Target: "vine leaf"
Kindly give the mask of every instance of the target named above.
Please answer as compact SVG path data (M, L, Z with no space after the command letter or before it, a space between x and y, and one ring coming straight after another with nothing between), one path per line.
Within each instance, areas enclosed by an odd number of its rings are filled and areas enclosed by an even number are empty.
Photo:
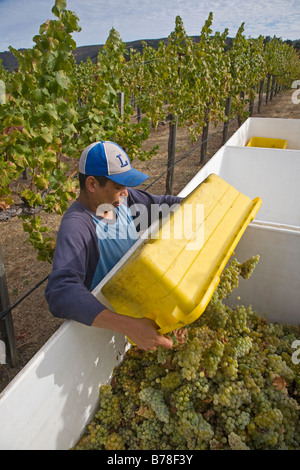
M272 384L277 390L280 390L286 387L287 385L286 381L281 377L280 376L276 376L273 381Z
M67 5L67 4L66 0L55 0L55 4L52 10L52 12L56 15L60 13L62 11L66 9Z

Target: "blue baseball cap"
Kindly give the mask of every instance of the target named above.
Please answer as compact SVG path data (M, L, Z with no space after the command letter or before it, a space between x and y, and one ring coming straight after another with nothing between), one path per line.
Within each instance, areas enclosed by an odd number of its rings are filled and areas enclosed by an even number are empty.
M84 149L79 160L79 173L95 176L104 176L113 181L124 186L132 187L137 186L144 182L149 176L131 167L130 159L126 153L120 146L113 142L107 141L100 141L91 144Z

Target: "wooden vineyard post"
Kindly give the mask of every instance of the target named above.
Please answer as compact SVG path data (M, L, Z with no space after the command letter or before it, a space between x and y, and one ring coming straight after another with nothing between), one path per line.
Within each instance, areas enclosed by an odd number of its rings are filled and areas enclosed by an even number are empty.
M226 143L228 135L229 117L230 116L231 102L231 96L228 96L226 100L225 110L225 114L227 118L228 119L224 122L223 131L223 137L222 144L224 145Z
M274 95L275 97L275 89L276 77L274 74L272 77L271 91L270 94L270 101L272 101L273 97Z
M166 179L166 194L173 194L174 169L175 160L176 152L176 138L178 121L178 117L174 117L173 114L170 119L169 128L168 152L167 168L168 168Z
M262 104L263 97L263 93L265 80L264 78L263 80L261 80L259 88L259 92L258 107L258 113L260 113Z
M267 82L266 97L266 106L268 103L270 90L270 86L271 76L269 73L267 76Z
M209 128L209 122L207 121L203 129L202 136L201 151L200 160L200 164L203 165L206 163L207 153L207 143Z
M240 128L243 123L243 118L239 113L238 116L238 125ZM245 95L244 91L241 91L240 96L242 104L243 102L244 104Z
M12 315L10 311L5 315L3 319L0 319L0 332L5 344L6 344L6 349L9 351L11 360L14 367L18 365L19 359L16 344ZM1 312L8 308L10 304L8 290L7 286L4 266L4 262L2 254L1 245L0 248L0 312Z
M205 111L205 119L203 128L202 133L201 152L200 153L200 165L204 165L206 163L207 155L207 145L209 129L209 122L210 122L209 118L210 112L210 108L208 104Z
M251 117L253 116L254 106L255 89L255 87L253 87L250 93L250 97L251 97L249 104L249 116Z
M138 103L137 106L137 122L139 123L141 120L141 109ZM139 88L139 93L141 92L141 88L139 85L138 90ZM139 96L140 98L140 95Z
M29 169L30 168L26 167L23 172L22 175L23 179L24 179L28 180L29 176Z
M118 105L121 117L123 118L124 114L124 92L119 92L118 95Z
M141 110L138 104L137 109L137 122L140 123L141 119Z

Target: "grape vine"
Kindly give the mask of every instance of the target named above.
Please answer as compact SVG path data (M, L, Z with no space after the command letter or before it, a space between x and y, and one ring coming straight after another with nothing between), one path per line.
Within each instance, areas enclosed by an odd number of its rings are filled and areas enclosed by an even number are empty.
M225 122L236 114L243 121L249 114L244 105L250 103L260 84L267 78L264 86L289 87L300 75L300 60L293 47L278 39L248 38L244 37L244 22L238 30L231 47L227 47L228 30L212 34L213 13L209 15L200 31L199 41L195 42L187 35L181 18L177 15L174 28L166 42L161 41L157 50L143 42L143 53L132 50L128 51L118 32L112 28L105 44L100 48L96 61L88 60L77 65L73 53L76 45L71 33L80 31L79 19L75 13L67 9L66 0L56 0L52 10L55 19L47 20L33 39L35 45L30 49L19 51L9 48L18 61L18 71L9 73L0 65L0 78L5 84L5 101L0 106L0 203L2 208L22 201L28 206L51 213L63 214L76 195L77 187L76 173L78 157L85 146L98 139L115 139L127 151L131 158L150 159L159 150L156 146L147 152L142 148L151 128L156 129L160 121L168 117L189 129L191 140L195 141L210 123ZM39 215L30 215L24 219L24 230L28 232L30 241L37 250L39 259L51 262L56 240ZM124 93L124 107L121 113L119 106L119 93ZM22 175L28 169L28 185L23 182ZM142 118L135 120L134 115L137 105ZM231 109L225 112L225 103L231 100Z

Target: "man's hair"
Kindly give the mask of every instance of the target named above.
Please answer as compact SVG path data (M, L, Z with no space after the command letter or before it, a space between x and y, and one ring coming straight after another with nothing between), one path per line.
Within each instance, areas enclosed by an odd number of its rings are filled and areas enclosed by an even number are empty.
M92 176L98 181L100 186L103 187L104 187L108 179L104 176L100 176L88 175L80 173L79 174L79 182L80 188L81 190L85 189L86 181L86 180L88 176Z

